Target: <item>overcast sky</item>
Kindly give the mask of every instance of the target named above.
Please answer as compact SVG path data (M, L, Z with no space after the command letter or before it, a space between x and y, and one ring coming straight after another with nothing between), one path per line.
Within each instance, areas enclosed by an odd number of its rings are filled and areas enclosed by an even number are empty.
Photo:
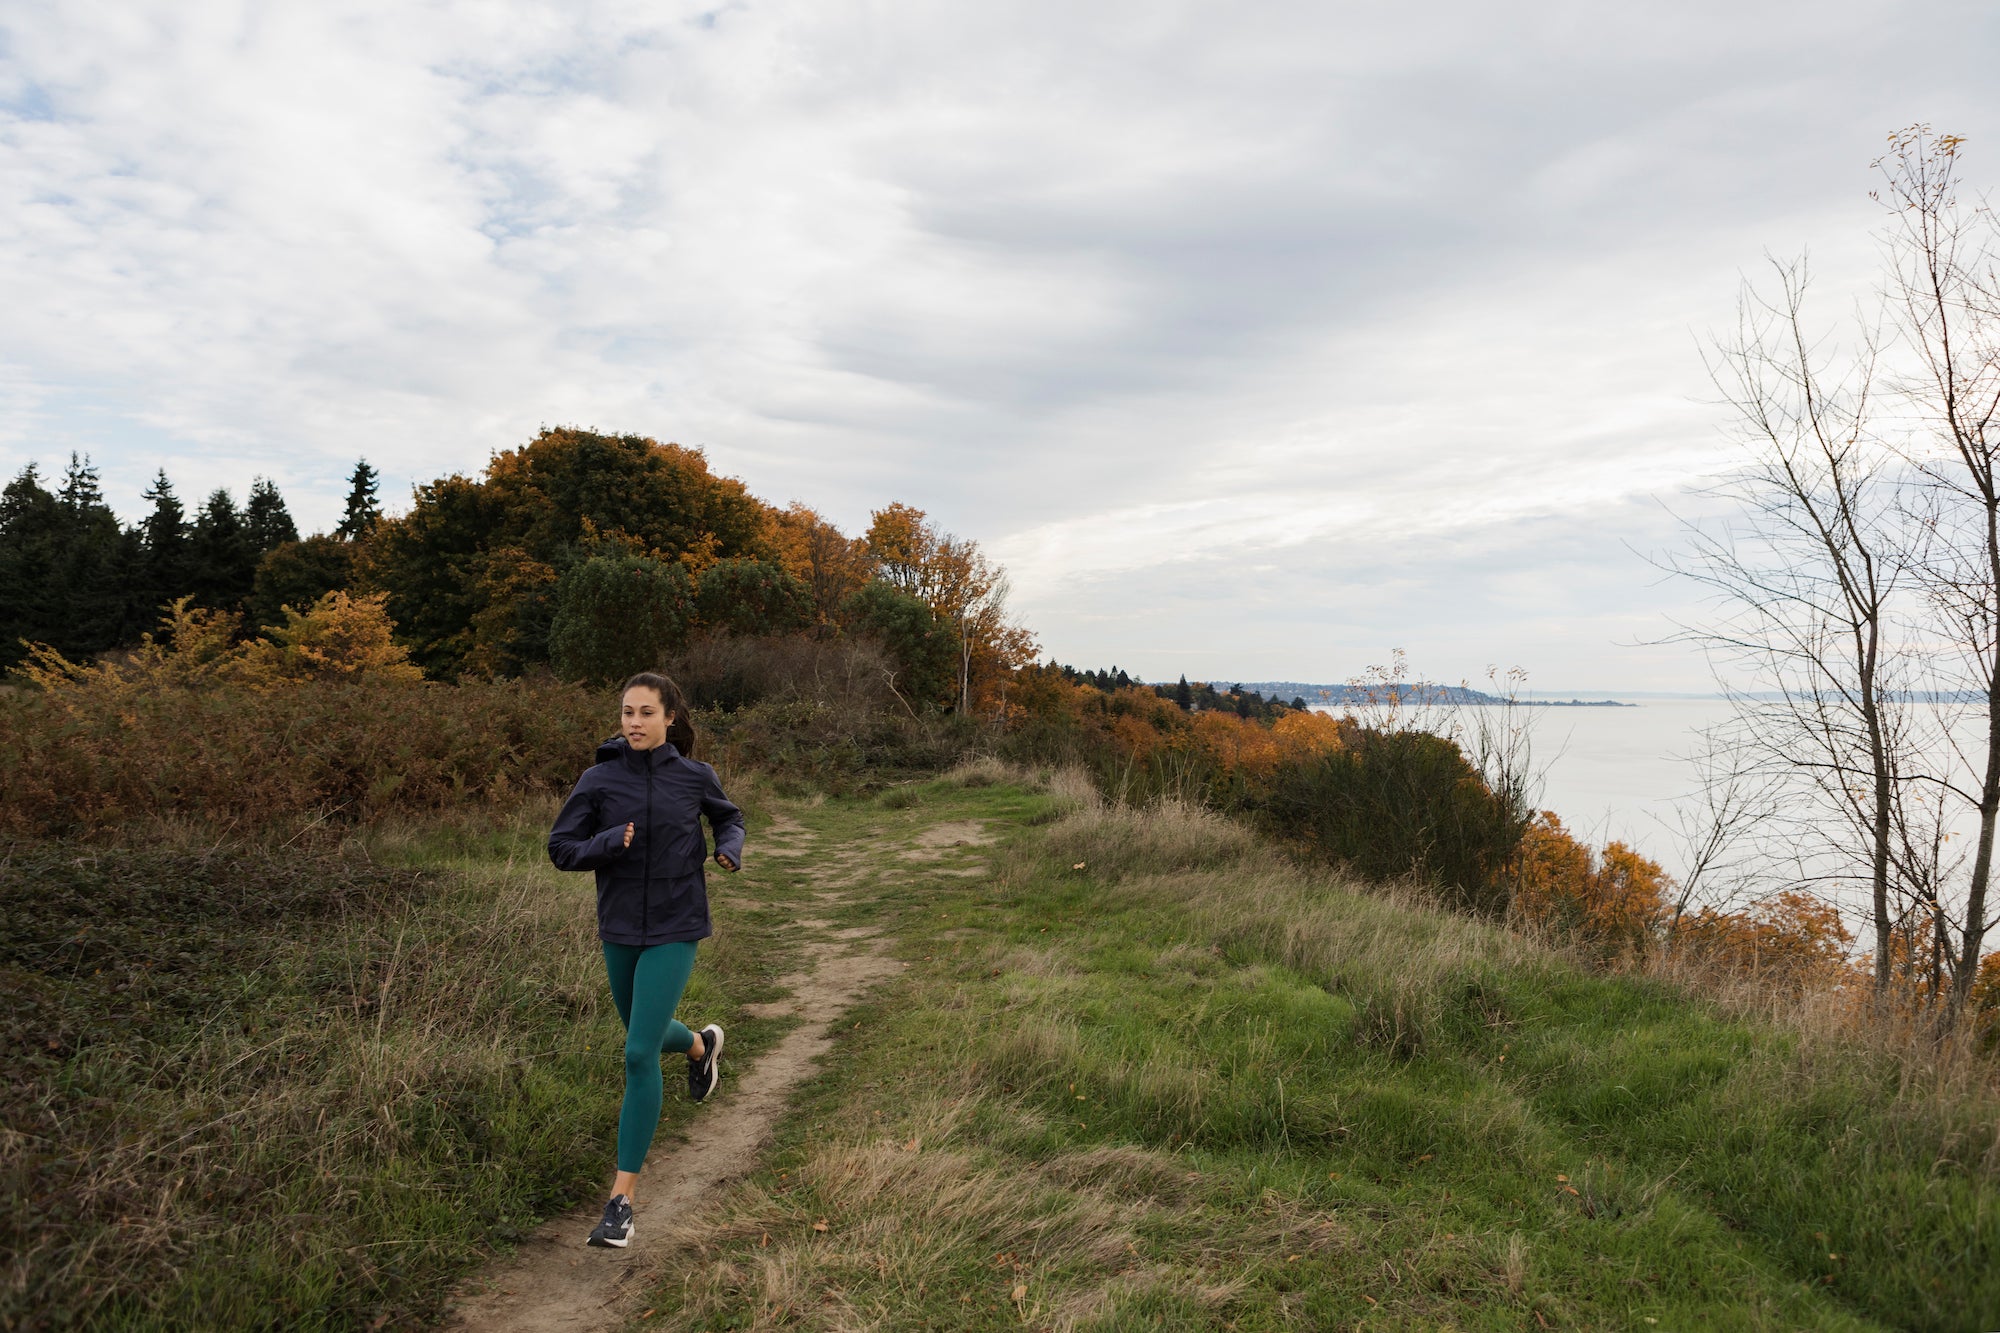
M1008 564L1018 612L1059 658L1159 677L1342 679L1404 647L1421 675L1454 680L1517 664L1542 688L1701 689L1705 672L1684 650L1645 646L1688 599L1641 558L1675 541L1661 503L1722 462L1725 446L1697 350L1764 253L1811 249L1830 308L1871 280L1870 162L1890 130L1920 120L1968 137L1967 175L2000 184L2000 8L1987 4L1191 4L521 3L286 5L8 2L0 26L0 467L92 454L121 513L162 465L188 499L272 475L306 526L331 526L356 455L380 466L392 510L418 481L480 466L549 423L638 432L695 445L770 501L807 500L853 531L890 499L919 505Z

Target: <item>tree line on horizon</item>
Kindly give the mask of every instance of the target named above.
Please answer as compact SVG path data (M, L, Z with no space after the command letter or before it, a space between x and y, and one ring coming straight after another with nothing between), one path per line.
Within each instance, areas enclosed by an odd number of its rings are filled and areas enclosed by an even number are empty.
M45 643L72 657L89 657L133 644L158 624L166 607L178 598L244 616L260 625L280 621L284 604L309 605L325 592L351 584L351 546L378 518L377 473L362 459L353 471L346 513L333 533L302 538L277 484L262 476L253 478L241 506L227 489L216 488L192 515L163 469L141 494L150 509L136 524L124 525L105 500L96 468L74 452L53 490L38 464L30 461L0 492L0 668L15 666L26 656L26 643Z
M218 488L191 518L163 471L145 493L151 512L128 527L105 504L95 468L76 455L53 490L32 462L0 494L0 668L20 666L34 643L79 660L130 649L188 605L225 616L246 636L341 592L378 600L408 656L430 679L505 678L545 669L567 679L601 683L653 666L700 635L865 635L880 641L895 664L898 692L913 704L967 712L993 700L1006 673L1035 659L1034 638L1007 617L1005 576L972 541L944 532L921 510L896 502L874 512L866 533L851 538L803 502L780 508L754 497L739 480L713 474L702 451L641 436L557 428L493 457L478 477L455 473L417 487L408 513L384 517L377 497L378 475L364 459L353 470L345 515L334 531L302 537L275 483L256 477L242 506Z

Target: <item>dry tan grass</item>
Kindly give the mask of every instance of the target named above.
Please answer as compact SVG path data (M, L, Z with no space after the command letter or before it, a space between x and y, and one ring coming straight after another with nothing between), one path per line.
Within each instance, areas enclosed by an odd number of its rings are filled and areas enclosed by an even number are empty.
M980 754L967 757L942 774L938 780L950 785L966 788L975 788L1006 784L1013 784L1033 789L1039 785L1035 774L1020 766L1008 762L990 754Z
M755 1312L748 1329L802 1327L836 1330L876 1327L876 1313L853 1305L846 1290L861 1279L899 1291L911 1307L930 1300L1011 1304L1031 1326L1068 1330L1109 1306L1135 1266L1136 1226L1182 1175L1170 1158L1136 1149L1099 1149L1052 1158L1027 1175L989 1163L966 1128L983 1108L976 1094L963 1093L915 1101L893 1126L829 1128L778 1191L749 1184L732 1193L721 1214L687 1219L661 1242L692 1259L670 1327L705 1328L747 1295ZM961 1265L967 1253L985 1256L977 1282L956 1282L942 1266Z

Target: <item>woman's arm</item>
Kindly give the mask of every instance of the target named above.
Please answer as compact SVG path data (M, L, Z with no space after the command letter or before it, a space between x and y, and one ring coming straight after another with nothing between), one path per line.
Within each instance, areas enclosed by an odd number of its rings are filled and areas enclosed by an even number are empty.
M715 839L715 859L731 872L740 868L745 829L743 812L726 798L711 767L707 773L701 804L702 812L707 819Z
M551 861L560 871L593 871L621 858L631 841L632 831L629 825L598 828L599 816L587 774L586 779L579 782L566 801L548 837L548 849Z

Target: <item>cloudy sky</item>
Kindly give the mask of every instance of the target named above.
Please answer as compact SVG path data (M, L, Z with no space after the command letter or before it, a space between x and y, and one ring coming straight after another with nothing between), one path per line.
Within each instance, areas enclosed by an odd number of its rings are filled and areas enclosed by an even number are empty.
M769 500L807 499L852 530L888 499L917 504L1006 561L1020 614L1062 659L1164 677L1341 679L1403 647L1423 675L1454 680L1517 664L1544 688L1701 689L1704 670L1682 650L1646 646L1689 601L1644 560L1675 541L1665 505L1726 457L1697 348L1765 252L1812 251L1830 308L1867 285L1874 263L1868 164L1889 130L1921 120L1968 137L1967 175L2000 184L2000 8L1969 4L1147 4L571 3L8 3L0 31L0 468L90 452L122 513L162 465L186 497L272 475L308 526L330 526L356 455L383 468L389 498L560 423L639 432L694 445Z

